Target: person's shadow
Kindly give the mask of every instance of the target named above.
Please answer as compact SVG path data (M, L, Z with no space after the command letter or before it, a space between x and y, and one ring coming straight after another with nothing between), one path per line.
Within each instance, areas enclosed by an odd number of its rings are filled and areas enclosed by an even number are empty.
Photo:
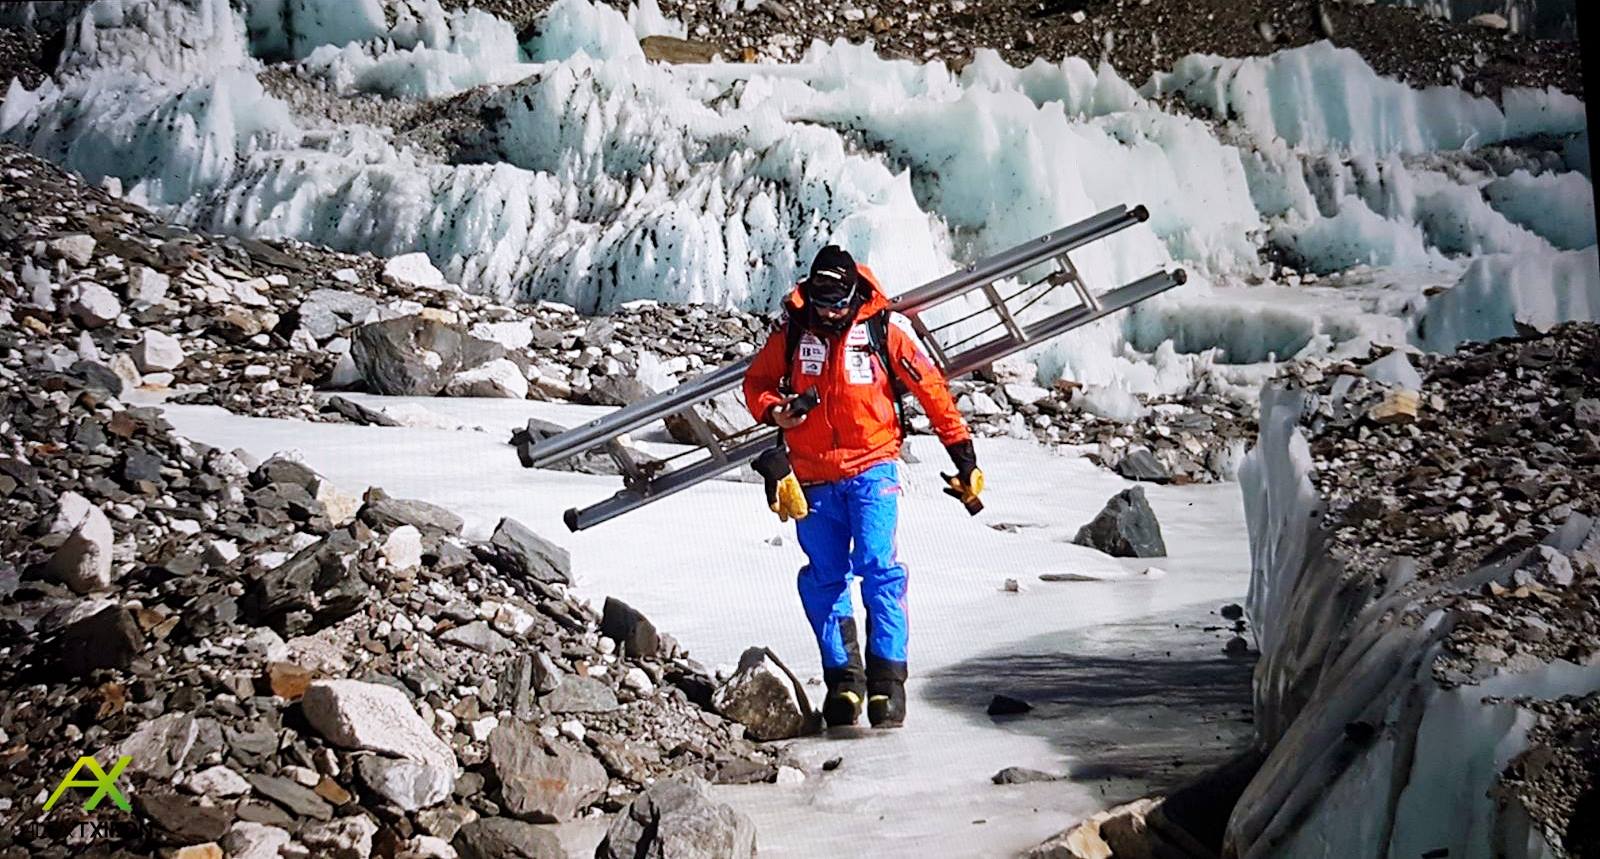
M1036 637L1001 653L979 655L931 674L925 693L932 702L1002 728L1046 737L1069 759L1067 776L1076 782L1098 782L1108 796L1129 798L1170 789L1249 746L1252 736L1250 678L1256 655L1226 656L1222 646L1234 635L1231 624L1213 613L1218 606L1203 605L1120 623ZM996 693L1027 701L1033 709L1021 715L991 716L985 711ZM997 768L1027 763L996 761Z

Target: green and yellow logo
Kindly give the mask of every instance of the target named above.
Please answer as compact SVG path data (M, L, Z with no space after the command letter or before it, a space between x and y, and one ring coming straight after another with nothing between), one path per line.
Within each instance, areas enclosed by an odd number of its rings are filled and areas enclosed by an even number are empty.
M131 811L131 806L127 799L116 787L115 781L131 761L131 756L121 756L109 772L104 771L93 756L84 756L79 758L42 807L45 812L50 811L67 790L73 788L93 788L94 792L82 806L84 811L94 811L104 799L109 797L115 806L124 811ZM78 778L79 774L87 768L92 778Z

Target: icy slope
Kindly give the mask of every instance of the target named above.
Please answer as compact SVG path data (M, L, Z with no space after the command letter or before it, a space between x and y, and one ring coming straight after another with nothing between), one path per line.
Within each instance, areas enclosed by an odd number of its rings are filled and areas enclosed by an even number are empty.
M1372 341L1448 348L1457 324L1414 330L1416 319L1460 314L1431 307L1426 295L1486 266L1503 275L1504 304L1592 314L1592 304L1562 299L1542 277L1555 266L1579 292L1595 289L1594 228L1582 103L1556 92L1508 90L1501 105L1448 88L1416 90L1375 75L1355 54L1321 44L1248 61L1189 56L1141 92L1076 58L1013 69L985 51L956 76L941 66L882 60L864 46L815 44L799 64L674 66L646 62L638 36L677 30L650 2L625 15L581 0L556 2L531 41L519 45L508 24L477 11L444 12L434 0L252 0L237 10L223 0L101 2L72 29L59 78L32 92L15 85L0 106L0 133L91 177L118 176L132 197L206 229L292 237L386 255L422 249L457 283L505 298L554 298L594 313L643 297L771 309L820 245L837 241L871 262L892 293L1115 204L1145 202L1152 222L1080 253L1077 262L1093 284L1106 288L1176 261L1197 275L1186 288L1033 355L1043 372L1146 393L1175 392L1215 376L1215 364L1362 353ZM296 113L257 80L267 63L301 87L386 96L397 111L487 84L486 102L463 121L458 156L441 160L384 126ZM1310 296L1257 254L1272 245L1304 272L1340 275ZM1294 353L1262 348L1242 333L1271 305L1276 342L1301 344ZM1292 288L1256 294L1243 287L1267 279ZM1499 315L1473 332L1510 330ZM1169 338L1177 352L1152 354Z

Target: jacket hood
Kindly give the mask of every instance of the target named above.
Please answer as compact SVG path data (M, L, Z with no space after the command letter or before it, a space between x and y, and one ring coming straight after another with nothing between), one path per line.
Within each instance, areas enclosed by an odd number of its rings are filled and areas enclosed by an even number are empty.
M857 270L869 291L867 298L858 310L853 321L858 323L875 315L889 307L889 301L871 270L865 265L857 262ZM805 307L806 301L801 287L797 284L783 302L786 309L793 313Z

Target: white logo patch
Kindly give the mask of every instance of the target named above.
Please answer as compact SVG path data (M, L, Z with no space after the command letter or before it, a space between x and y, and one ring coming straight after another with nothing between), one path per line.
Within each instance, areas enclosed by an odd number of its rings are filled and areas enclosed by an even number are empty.
M812 333L807 332L802 335L797 351L801 375L818 376L822 374L827 351L826 345Z
M854 385L871 384L874 378L870 351L853 349L846 353L846 368L849 383Z

